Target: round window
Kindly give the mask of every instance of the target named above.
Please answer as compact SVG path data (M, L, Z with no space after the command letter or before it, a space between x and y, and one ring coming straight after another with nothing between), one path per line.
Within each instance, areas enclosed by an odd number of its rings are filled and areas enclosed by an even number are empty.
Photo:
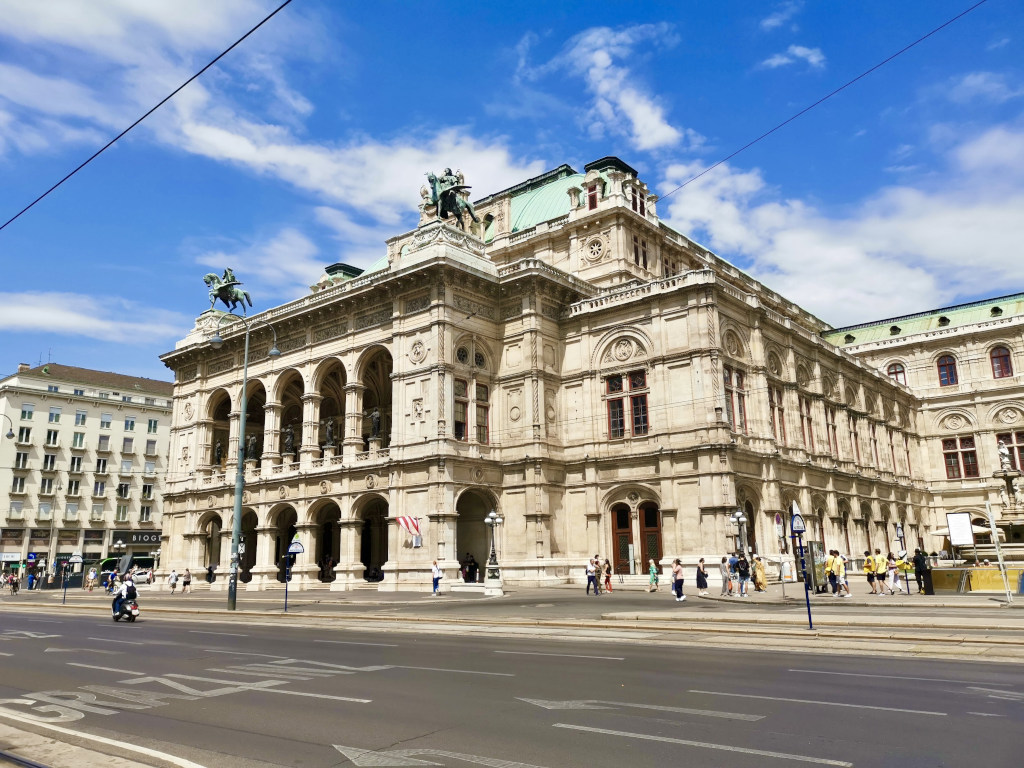
M463 364L467 363L469 358L469 354L467 348L463 347L459 347L456 353L456 357L458 361Z
M485 359L483 354L477 351L474 356L474 365L479 368L485 368Z

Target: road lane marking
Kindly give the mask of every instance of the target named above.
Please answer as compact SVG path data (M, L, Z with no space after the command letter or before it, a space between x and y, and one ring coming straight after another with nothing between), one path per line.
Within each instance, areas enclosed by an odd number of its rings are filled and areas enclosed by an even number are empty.
M492 652L497 654L516 655L546 656L553 657L577 658L586 659L609 660L616 660L623 661L624 657L593 656L587 655L566 654L552 653L528 652L523 652L496 650Z
M978 716L987 717L1005 717L1005 715L992 713L979 712L975 712L969 711L967 714Z
M255 656L279 659L285 659L290 657L277 655L258 653L223 650L205 648L201 650L208 652L235 655Z
M248 637L249 635L245 634L222 632L207 631L203 631L191 630L190 633L200 634L215 635L238 637Z
M333 700L361 703L371 703L372 699L365 699L349 697L329 695L278 689L266 688L261 690L268 692L289 695L310 697Z
M948 679L917 677L859 673L837 672L820 670L798 669L789 669L790 672L844 676L852 676L870 678L897 679L902 680L940 682L947 683L958 683L966 685L976 684L981 685L1008 686L1011 684L989 683L978 683L975 681L969 681Z
M5 656L9 657L14 655L11 653L0 652L0 656Z
M207 768L198 763L166 753L139 746L135 743L119 741L38 721L32 719L32 726L83 739L90 740L129 751L157 758L182 768ZM0 711L0 717L11 717L6 713Z
M98 642L109 643L125 644L134 645L145 645L148 643L136 641L130 641L118 640L102 638L91 637L87 639L98 641Z
M109 655L116 655L123 652L102 649L84 648L58 648L48 647L42 652L47 653L87 652Z
M207 671L218 673L228 673L232 674L263 678L280 678L293 681L300 680L307 681L315 678L311 676L301 675L293 673L281 672L273 674L265 671L247 671L241 668L227 667L229 668L207 668Z
M418 670L455 673L474 674L492 676L506 676L510 677L516 675L513 673L508 673L468 670L414 666L400 665L392 665L388 668Z
M752 715L719 711L635 703L594 700L565 700L567 701L533 699L517 697L521 701L552 710L588 710L611 709L618 707L636 708L738 720L755 722L766 718L762 715Z
M840 702L835 702L820 700L810 700L746 694L691 689L687 692L708 695L714 695L747 698L771 701L778 701L807 704L855 708L937 716L948 716L943 712L925 711L870 705L864 705Z
M669 743L708 749L719 750L796 761L815 763L819 765L836 766L843 768L853 768L853 763L822 758L733 746L636 733L597 728L570 724L556 723L553 727L617 736Z
M145 673L139 672L135 672L130 670L97 666L82 663L70 662L66 662L67 665L85 668L105 671L109 671L121 674L134 675L142 676Z
M391 647L400 647L399 645L395 644L376 643L348 641L332 640L313 640L317 643L353 645L368 646Z
M1011 700L1024 700L1024 693L1012 691L1006 691L996 690L985 687L971 686L968 690L991 694L990 698L994 697L1010 699Z

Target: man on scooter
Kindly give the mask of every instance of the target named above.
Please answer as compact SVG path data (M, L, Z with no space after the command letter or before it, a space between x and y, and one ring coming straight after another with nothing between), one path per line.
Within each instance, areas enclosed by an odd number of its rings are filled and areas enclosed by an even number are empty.
M115 597L112 605L113 615L116 616L120 613L122 603L128 599L137 599L137 591L130 574L126 574L122 585Z

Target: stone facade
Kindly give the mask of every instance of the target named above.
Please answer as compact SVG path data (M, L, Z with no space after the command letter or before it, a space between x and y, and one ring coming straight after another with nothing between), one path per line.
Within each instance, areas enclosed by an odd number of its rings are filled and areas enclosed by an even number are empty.
M80 552L86 564L117 554L148 555L161 547L161 503L169 440L172 387L171 383L50 363L33 368L23 364L17 373L0 380L0 411L4 416L3 433L12 432L11 438L0 438L0 556L6 569L52 559L61 560Z
M380 589L428 589L430 562L436 558L452 580L467 553L483 564L490 544L484 518L493 509L505 518L496 541L506 582L534 585L580 580L587 556L609 557L618 573L644 573L647 561L713 562L738 545L739 531L729 515L744 510L748 545L776 559L788 548L776 535L775 520L798 502L814 538L849 552L892 547L896 524L902 524L912 547L934 526L932 494L921 473L925 461L918 394L822 336L832 328L661 222L650 192L632 168L616 158L603 158L578 173L567 165L474 203L482 222L463 232L424 213L418 229L388 240L385 257L354 279L330 267L308 296L256 315L251 323L245 436L239 434L245 328L211 310L163 361L175 372L173 427L164 519L170 567L227 571L238 445L252 446L244 467L242 580L251 590L272 587L284 578L283 552L296 535L306 549L293 566L293 586L350 589L380 575ZM422 542L414 540L401 517L418 519ZM225 343L217 350L209 342L218 326ZM280 357L267 357L275 336Z

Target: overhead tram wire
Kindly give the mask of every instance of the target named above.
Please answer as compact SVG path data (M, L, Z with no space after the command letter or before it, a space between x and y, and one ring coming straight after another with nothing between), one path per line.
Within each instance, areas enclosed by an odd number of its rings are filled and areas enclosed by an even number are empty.
M733 152L685 181L658 199L663 200L753 146L803 115L916 46L943 29L984 4L988 0L981 0L930 31L924 35L816 101Z
M233 43L172 92L78 166L12 217L0 226L1 231L16 220L81 170L147 118L192 82L202 75L211 67L292 2L292 0L285 1Z

